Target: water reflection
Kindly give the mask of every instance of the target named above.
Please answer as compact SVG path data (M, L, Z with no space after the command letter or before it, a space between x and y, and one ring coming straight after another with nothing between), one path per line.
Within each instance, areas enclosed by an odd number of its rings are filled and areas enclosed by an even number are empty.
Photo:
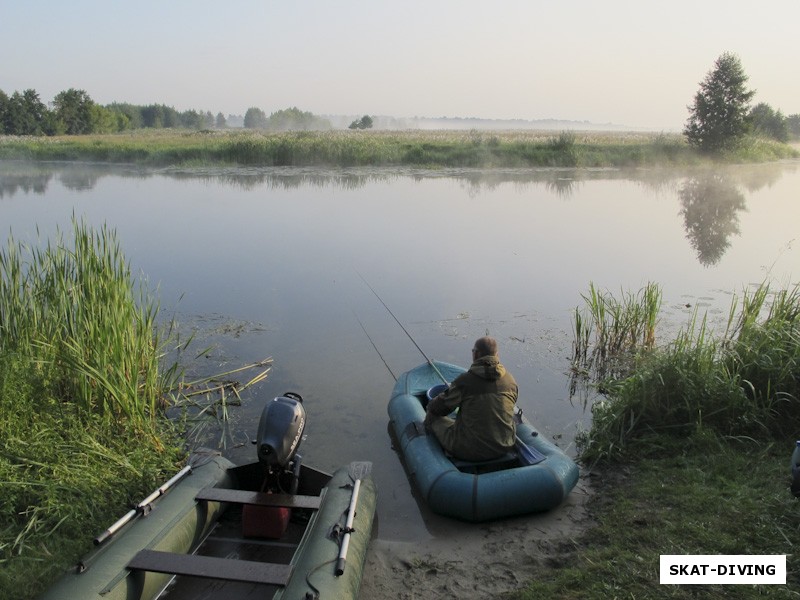
M144 169L133 166L73 163L26 163L14 161L0 161L0 199L22 194L44 195L55 181L73 192L91 190L105 177L146 179L154 177L165 177L181 181L206 182L247 191L257 189L288 190L306 187L356 190L375 183L387 183L400 178L409 178L415 181L444 178L453 179L472 198L510 184L520 192L531 186L540 186L564 201L571 199L585 182L605 180L632 180L651 194L677 194L686 236L701 265L710 266L717 264L730 246L730 238L739 234L739 213L748 209L746 195L774 185L786 171L786 164L762 165L742 168L720 167L711 172L695 172L670 169L636 170L604 169L495 169L491 170L469 169L422 170L405 168L387 169L361 168L357 169L222 167Z
M306 398L309 421L305 458L316 467L330 470L350 461L368 458L376 463L383 536L418 540L436 529L415 499L387 432L386 405L395 374L414 367L422 358L355 273L362 273L387 301L430 357L464 365L471 342L487 332L502 341L501 355L520 385L522 408L540 430L571 452L574 433L591 418L569 400L570 317L590 282L603 289L635 291L649 280L664 286L663 319L682 324L692 313L685 305L721 304L726 317L729 300L724 294L761 277L761 267L776 262L776 247L796 238L798 163L742 169L686 170L475 170L231 168L140 169L134 166L0 163L0 224L19 239L46 237L76 214L96 226L106 223L116 230L134 272L143 273L157 290L167 319L175 315L183 332L196 330L197 375L220 373L273 355L276 369L230 418L241 459L249 459L262 405L273 397L294 390ZM781 255L781 275L800 272L800 248ZM727 201L710 200L708 179L728 188ZM726 259L699 265L693 240L714 239L718 243L696 242L704 260L724 254ZM360 320L380 351L380 357L359 325Z
M739 223L739 212L746 209L746 200L744 195L731 180L717 172L697 177L691 177L680 186L679 194L686 235L701 264L707 266L717 264L730 245L729 237L740 234Z
M113 165L74 163L32 163L17 161L0 161L0 199L13 197L18 194L46 195L50 185L57 182L65 188L74 191L86 191L94 189L104 177L148 177L147 171L138 168Z
M36 174L24 172L25 173L2 173L2 177L0 177L0 200L6 197L10 198L19 193L24 194L37 194L42 195L46 193L49 184L54 175L53 171L49 171Z

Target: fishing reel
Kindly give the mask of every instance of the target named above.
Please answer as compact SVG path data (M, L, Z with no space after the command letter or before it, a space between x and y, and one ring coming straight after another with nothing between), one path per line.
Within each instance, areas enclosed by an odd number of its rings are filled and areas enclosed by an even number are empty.
M261 414L256 441L258 459L265 471L265 487L274 492L295 494L297 489L302 458L297 452L303 437L306 421L306 415L300 394L288 392L267 403Z

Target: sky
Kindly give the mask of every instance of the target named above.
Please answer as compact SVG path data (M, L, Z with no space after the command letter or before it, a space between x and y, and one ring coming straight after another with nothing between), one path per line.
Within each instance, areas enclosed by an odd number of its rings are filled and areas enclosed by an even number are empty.
M740 58L757 102L765 102L787 115L800 113L800 46L797 41L800 4L799 0L669 0L401 0L227 0L221 3L202 0L0 0L0 89L7 94L33 88L47 104L60 92L72 88L85 90L96 103L166 104L176 109L242 115L252 106L269 113L294 106L319 115L354 115L584 121L660 131L679 131L685 123L693 96L721 53L732 52Z

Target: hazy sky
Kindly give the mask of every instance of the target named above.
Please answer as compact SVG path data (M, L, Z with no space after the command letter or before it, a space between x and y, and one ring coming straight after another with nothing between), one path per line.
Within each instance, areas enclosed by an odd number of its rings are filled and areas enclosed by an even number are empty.
M84 89L97 103L167 104L175 108L241 114L253 105L269 113L293 106L318 114L587 120L660 130L680 130L699 83L724 51L739 55L757 102L765 102L787 114L800 113L800 53L796 26L800 23L800 0L657 0L402 0L282 0L228 0L220 3L201 0L0 0L0 89L9 94L33 87L47 104L58 92L71 88Z

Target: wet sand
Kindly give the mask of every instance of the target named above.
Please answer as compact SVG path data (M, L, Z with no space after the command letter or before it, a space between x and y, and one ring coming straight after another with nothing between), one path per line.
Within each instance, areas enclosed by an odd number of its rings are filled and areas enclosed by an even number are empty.
M591 492L589 478L583 474L578 484L561 506L545 513L475 525L445 518L437 527L437 537L425 543L392 541L376 539L371 542L360 593L360 599L423 600L452 598L467 599L488 599L521 587L534 576L538 568L559 560L564 545L580 535L590 524L587 505Z

